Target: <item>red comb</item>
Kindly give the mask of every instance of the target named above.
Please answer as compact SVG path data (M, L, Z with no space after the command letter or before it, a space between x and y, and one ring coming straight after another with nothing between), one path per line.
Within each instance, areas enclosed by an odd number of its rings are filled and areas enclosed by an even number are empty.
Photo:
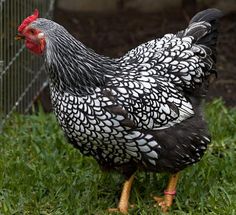
M21 32L23 31L25 27L29 25L29 24L37 19L39 15L38 9L35 9L33 14L30 16L29 16L23 20L22 24L18 27L18 31Z

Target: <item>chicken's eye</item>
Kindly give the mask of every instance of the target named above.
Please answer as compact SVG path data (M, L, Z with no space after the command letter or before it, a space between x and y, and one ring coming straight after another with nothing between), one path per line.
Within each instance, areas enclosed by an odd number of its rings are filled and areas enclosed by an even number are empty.
M31 29L29 30L30 34L35 34L35 30L33 29Z

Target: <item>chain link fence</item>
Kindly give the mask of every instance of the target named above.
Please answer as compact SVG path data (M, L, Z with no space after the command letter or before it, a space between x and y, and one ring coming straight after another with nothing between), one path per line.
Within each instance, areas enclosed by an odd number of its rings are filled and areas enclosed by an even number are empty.
M47 83L43 65L42 59L33 55L26 50L23 42L15 41L15 36L17 33L17 29L23 19L32 14L35 8L38 8L41 17L51 17L53 12L54 4L54 0L0 0L0 131L6 121L10 116L14 112L24 113L28 111L34 100Z

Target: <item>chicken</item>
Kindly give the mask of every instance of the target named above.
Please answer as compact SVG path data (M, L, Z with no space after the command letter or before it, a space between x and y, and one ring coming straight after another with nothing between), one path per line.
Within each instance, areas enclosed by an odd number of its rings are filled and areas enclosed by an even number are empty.
M164 212L170 207L176 192L176 188L179 172L188 166L199 161L202 157L210 141L210 136L202 112L202 101L208 90L209 80L211 76L216 74L215 62L216 58L217 26L218 21L222 14L218 9L210 9L197 13L191 20L187 28L174 34L167 34L161 38L152 40L138 46L127 53L123 57L114 59L97 54L77 40L64 28L53 21L38 17L37 8L33 15L26 18L18 28L18 39L24 39L26 47L33 53L38 55L45 59L46 72L49 78L51 97L55 114L69 142L79 149L82 154L94 157L102 168L106 170L116 170L122 173L126 178L118 207L109 211L117 210L126 214L128 210L128 201L134 176L137 169L152 172L167 172L171 174L169 183L164 193L164 198L155 198Z

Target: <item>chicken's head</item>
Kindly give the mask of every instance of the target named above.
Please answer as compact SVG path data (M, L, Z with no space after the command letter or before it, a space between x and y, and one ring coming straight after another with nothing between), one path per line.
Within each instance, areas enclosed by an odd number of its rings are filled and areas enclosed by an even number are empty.
M38 10L36 8L34 12L31 16L29 16L24 19L20 26L18 28L18 34L16 37L16 39L24 39L26 47L32 52L38 55L44 54L43 53L44 51L46 46L46 42L45 40L44 33L41 32L40 29L35 28L32 24L38 18L39 14Z

